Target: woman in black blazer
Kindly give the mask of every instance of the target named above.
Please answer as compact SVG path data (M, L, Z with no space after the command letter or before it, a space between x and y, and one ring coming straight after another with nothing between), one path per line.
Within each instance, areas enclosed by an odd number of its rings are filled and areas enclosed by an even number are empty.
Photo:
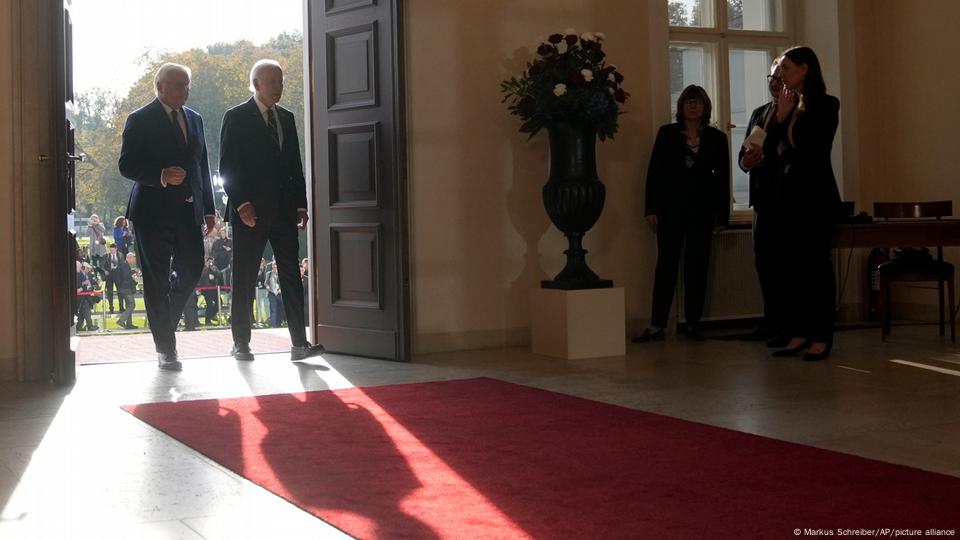
M813 50L807 47L795 47L786 51L780 60L783 89L777 100L775 116L764 144L764 160L775 165L778 215L777 232L787 290L788 335L792 336L787 348L774 352L773 356L796 356L806 351L803 358L809 361L827 359L832 347L836 289L831 253L833 231L839 208L840 198L831 163L831 150L839 119L839 99L827 94L819 62Z
M706 292L707 274L713 229L728 225L730 196L729 175L729 150L726 134L709 126L712 106L706 91L701 86L691 85L684 89L677 102L676 122L660 127L648 167L645 218L656 228L658 255L655 273L651 325L635 338L635 342L662 340L674 294L681 255L684 260L685 314L688 338L700 341L704 340L698 328Z

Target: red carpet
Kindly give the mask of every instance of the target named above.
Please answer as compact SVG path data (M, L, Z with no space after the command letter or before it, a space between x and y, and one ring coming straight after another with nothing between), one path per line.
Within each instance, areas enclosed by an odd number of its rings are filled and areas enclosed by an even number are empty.
M257 397L126 406L125 410L231 469L349 533L362 538L643 538L794 537L794 529L824 529L840 537L838 529L960 529L960 479L952 477L718 428L489 379L472 379Z

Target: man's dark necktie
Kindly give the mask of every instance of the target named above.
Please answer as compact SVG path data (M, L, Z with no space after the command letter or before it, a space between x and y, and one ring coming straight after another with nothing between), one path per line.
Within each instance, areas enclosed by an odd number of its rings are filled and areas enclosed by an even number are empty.
M278 125L275 113L275 111L271 108L267 110L267 116L269 131L271 136L278 147L280 146L279 131Z
M178 110L174 109L175 110L171 110L170 114L177 136L177 140L181 146L186 146L186 140L182 129L179 122L178 115Z

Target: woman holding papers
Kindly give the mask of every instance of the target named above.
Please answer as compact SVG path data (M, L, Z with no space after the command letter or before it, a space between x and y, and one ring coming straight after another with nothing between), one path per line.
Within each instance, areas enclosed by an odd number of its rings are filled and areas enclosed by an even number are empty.
M684 260L685 315L688 338L698 341L705 340L698 327L702 315L713 229L728 225L730 204L729 167L729 151L726 134L710 126L711 100L701 86L690 85L680 94L677 104L676 122L662 126L659 130L649 163L646 190L645 218L656 230L658 254L654 281L651 324L634 342L662 340L674 294L681 256Z
M774 352L773 356L797 356L803 353L804 361L828 359L832 345L836 289L831 254L832 236L840 200L831 162L831 151L839 116L839 100L827 94L819 60L809 47L794 47L785 52L779 62L783 88L777 98L775 114L763 146L765 163L776 163L776 206L778 210L777 232L781 249L786 291L787 330L791 338L785 349Z

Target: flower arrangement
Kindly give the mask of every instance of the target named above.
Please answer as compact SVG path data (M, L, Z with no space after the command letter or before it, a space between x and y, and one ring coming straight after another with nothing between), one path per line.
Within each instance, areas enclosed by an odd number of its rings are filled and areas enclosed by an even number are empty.
M501 82L502 102L509 102L508 107L511 114L519 116L523 122L519 130L532 136L542 128L564 123L595 130L600 139L613 138L618 126L619 108L630 95L620 87L624 77L613 64L605 64L605 54L603 50L604 34L600 32L586 32L577 36L575 29L567 29L562 32L550 35L538 45L536 58L529 62L520 77L512 77Z

